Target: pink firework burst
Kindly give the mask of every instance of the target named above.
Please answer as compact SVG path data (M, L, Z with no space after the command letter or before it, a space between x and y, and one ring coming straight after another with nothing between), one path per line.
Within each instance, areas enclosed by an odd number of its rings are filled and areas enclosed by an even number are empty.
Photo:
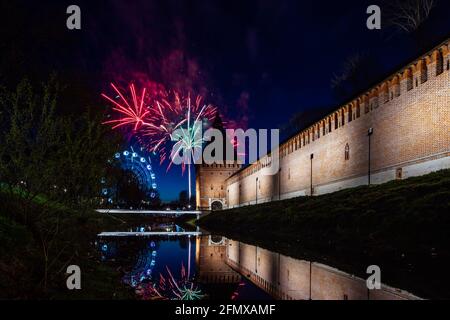
M152 112L151 126L145 126L142 131L142 134L138 137L141 143L147 147L151 152L159 154L161 164L169 157L173 144L173 140L182 140L181 146L186 148L201 145L202 141L195 141L198 137L187 134L198 129L198 122L211 122L214 118L217 112L216 108L210 105L203 104L203 98L198 95L193 101L189 94L185 98L179 93L174 91L170 100L165 98L155 102ZM187 133L180 136L173 135L178 128ZM170 162L167 169L170 169L172 162Z

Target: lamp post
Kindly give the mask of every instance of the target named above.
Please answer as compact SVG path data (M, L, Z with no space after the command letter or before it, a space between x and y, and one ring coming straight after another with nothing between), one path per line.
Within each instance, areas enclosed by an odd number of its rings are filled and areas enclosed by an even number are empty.
M368 185L372 184L371 183L371 136L373 133L373 127L369 128L367 133L368 137Z
M309 280L309 300L312 300L312 264L310 259L309 264L309 277L310 275Z
M281 200L281 168L279 168L278 173L278 200Z
M313 193L313 167L312 167L314 155L312 152L310 155L310 194L312 197Z
M255 192L255 204L257 204L258 198L258 177L256 177Z
M258 273L258 265L257 261L258 253L258 248L259 247L255 246L255 273Z

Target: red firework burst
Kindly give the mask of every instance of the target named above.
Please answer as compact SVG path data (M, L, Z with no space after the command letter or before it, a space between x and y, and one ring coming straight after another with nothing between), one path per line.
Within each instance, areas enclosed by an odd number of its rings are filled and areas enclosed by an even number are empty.
M144 88L140 97L140 99L138 99L134 85L133 83L129 86L131 94L131 103L128 102L122 94L112 82L111 85L112 87L117 94L116 99L120 98L121 104L112 98L103 93L101 95L115 106L112 109L120 114L121 118L113 120L105 121L104 124L112 124L113 129L128 125L132 125L135 131L142 125L149 125L148 119L150 111L144 104L146 89Z

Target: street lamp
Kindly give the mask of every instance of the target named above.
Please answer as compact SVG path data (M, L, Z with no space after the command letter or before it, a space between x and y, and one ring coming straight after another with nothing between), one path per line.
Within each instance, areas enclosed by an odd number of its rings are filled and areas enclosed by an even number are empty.
M373 127L369 128L367 133L368 137L368 185L372 184L371 183L371 136L373 133Z
M258 248L259 247L255 246L255 273L258 273L258 263L257 259L258 255Z
M309 264L309 300L312 300L312 263L310 259Z
M258 177L256 177L255 192L255 204L257 204L258 196Z
M313 193L313 171L312 166L314 155L312 152L310 155L310 194L312 197Z
M278 200L281 200L281 168L279 168L278 175Z

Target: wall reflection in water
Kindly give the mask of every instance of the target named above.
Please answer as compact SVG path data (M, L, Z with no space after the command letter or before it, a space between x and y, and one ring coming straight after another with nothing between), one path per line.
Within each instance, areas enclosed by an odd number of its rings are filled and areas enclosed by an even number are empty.
M204 234L197 236L167 236L100 238L97 244L103 261L117 264L124 272L122 281L133 288L140 299L178 299L185 300L206 299L257 299L318 300L331 299L335 300L356 299L415 299L416 297L404 291L384 286L379 290L368 290L365 280L325 265L293 258L252 245L214 235Z
M227 244L226 257L226 263L277 299L300 300L310 299L315 300L379 300L416 299L418 298L404 291L385 286L378 290L369 290L366 285L366 280L351 275L326 265L308 261L296 259L274 252L255 246L232 240L226 240Z

